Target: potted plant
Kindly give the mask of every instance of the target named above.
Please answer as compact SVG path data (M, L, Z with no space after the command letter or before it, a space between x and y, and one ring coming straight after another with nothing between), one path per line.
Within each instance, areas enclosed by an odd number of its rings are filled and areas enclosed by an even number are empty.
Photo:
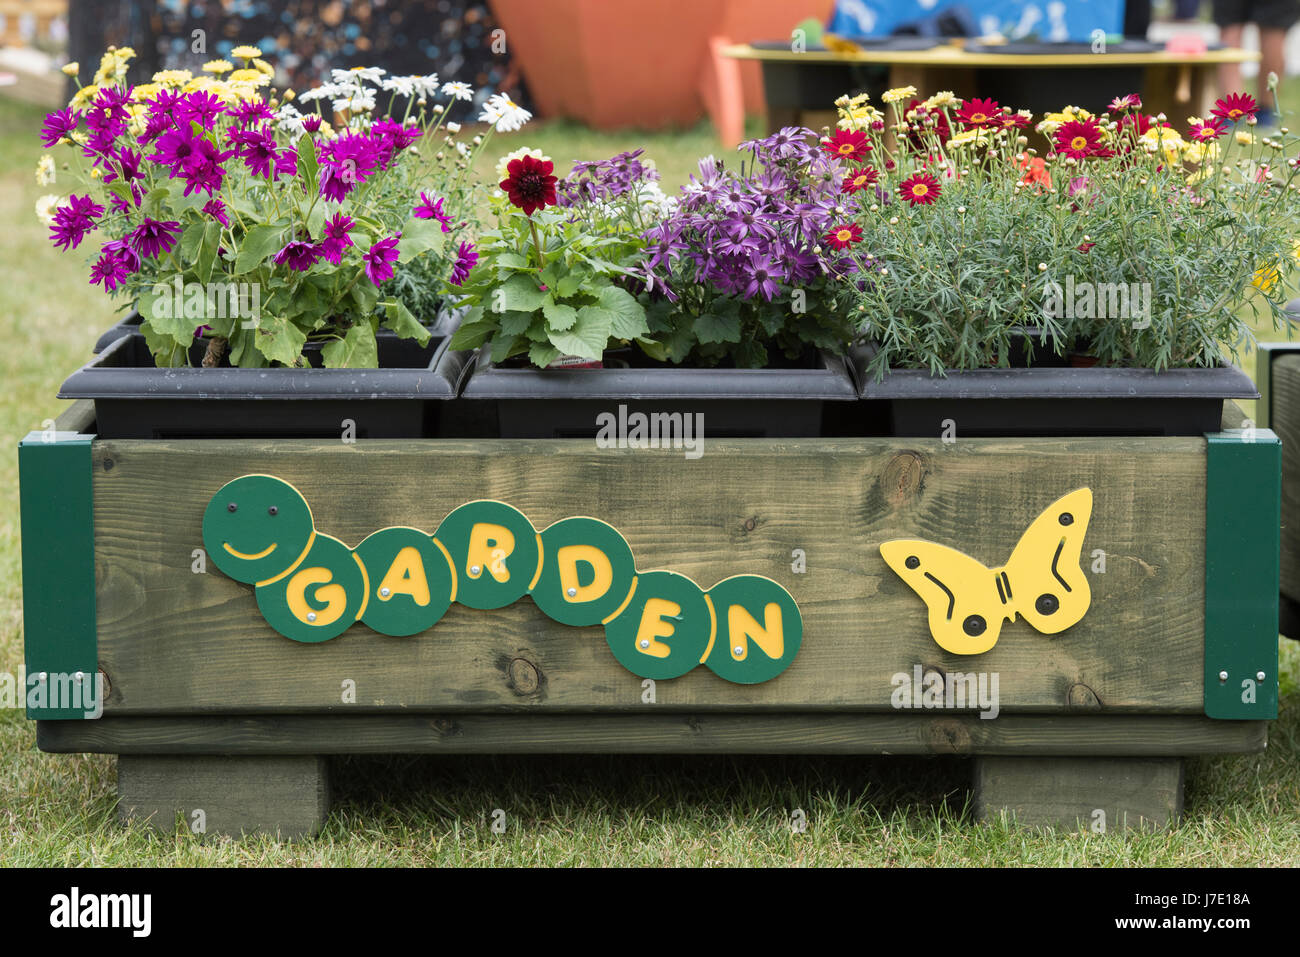
M857 267L839 256L824 254L819 242L841 195L838 163L817 151L811 130L791 129L741 147L749 156L736 170L708 157L679 197L666 198L656 185L657 175L638 150L598 162L576 164L569 176L558 181L551 160L533 151L507 157L499 169L502 191L493 201L499 227L484 234L480 262L463 287L466 318L452 341L453 348L483 347L463 396L497 403L502 436L592 435L598 431L598 417L620 405L635 413L702 412L714 436L822 435L830 403L846 403L856 396L843 355L854 332L848 311L841 308L845 272Z
M241 69L222 59L205 64L203 75L164 70L147 85L131 87L124 80L129 51L110 51L93 84L80 87L68 107L48 115L41 137L48 150L63 150L86 186L47 211L53 241L71 252L89 237L105 237L88 277L135 312L101 340L99 355L65 383L60 397L93 399L102 435L307 434L426 435L440 401L453 398L459 368L445 347L448 324L439 292L445 279L473 263L473 185L467 171L490 135L461 143L448 106L473 94L464 83L438 84L437 77L387 76L376 67L334 71L330 82L297 96L268 89L271 70L254 47L240 47ZM528 114L494 97L483 111L492 128L521 124Z
M1295 163L1286 159L1284 134L1261 136L1253 131L1254 100L1238 94L1219 101L1213 117L1197 118L1181 133L1160 117L1145 116L1138 96L1117 97L1104 117L1071 108L1047 116L1030 131L1031 116L983 99L960 101L947 92L917 102L912 87L886 93L888 117L859 97L841 97L839 127L828 140L874 187L860 195L834 233L862 270L853 297L867 344L856 355L862 399L888 407L894 434L931 436L953 425L959 434L1197 434L1218 429L1223 400L1257 396L1249 379L1230 363L1232 351L1250 335L1244 312L1260 308L1281 322L1286 280L1295 270ZM1043 153L1028 144L1035 130L1048 140Z

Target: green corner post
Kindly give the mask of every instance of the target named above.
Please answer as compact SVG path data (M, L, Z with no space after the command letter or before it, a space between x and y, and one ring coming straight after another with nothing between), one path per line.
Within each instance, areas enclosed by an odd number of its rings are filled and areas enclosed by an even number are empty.
M31 433L19 443L20 504L24 618L27 717L41 720L83 719L98 716L102 703L97 654L92 472L92 434L51 430Z
M1260 720L1278 717L1278 630L1280 553L1281 444L1272 431L1251 427L1207 434L1204 684L1204 712L1213 719Z

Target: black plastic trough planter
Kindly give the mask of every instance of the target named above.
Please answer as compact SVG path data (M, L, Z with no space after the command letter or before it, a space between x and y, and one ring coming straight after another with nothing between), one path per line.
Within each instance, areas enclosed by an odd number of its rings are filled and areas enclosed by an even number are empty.
M358 438L414 438L438 435L446 402L453 399L466 354L447 351L449 331L436 332L425 347L381 329L377 336L379 365L378 369L346 369L156 368L144 339L127 321L111 328L98 342L99 354L64 382L59 398L94 400L97 434L102 438L324 437L346 435ZM196 345L196 356L202 356L202 343Z
M1224 400L1260 397L1249 377L1235 366L1165 370L1093 367L1085 368L1015 368L950 371L946 377L932 376L925 370L893 370L878 383L866 370L870 349L857 349L851 354L862 400L878 407L870 414L888 421L889 434L900 436L932 436L943 433L950 419L958 436L1197 436L1220 429Z
M840 417L834 411L850 412L857 394L846 359L820 351L807 368L722 369L673 367L552 370L504 367L493 364L486 349L479 352L462 391L462 402L489 410L487 420L495 419L498 438L594 438L600 433L600 414L644 413L702 413L708 438L744 438L815 437L826 434Z

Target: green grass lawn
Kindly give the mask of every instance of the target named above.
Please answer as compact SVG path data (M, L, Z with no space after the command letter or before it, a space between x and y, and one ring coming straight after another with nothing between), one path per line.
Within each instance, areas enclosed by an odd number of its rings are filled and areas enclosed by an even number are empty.
M559 864L662 865L1087 865L1232 866L1300 864L1300 643L1282 641L1282 710L1264 754L1188 761L1185 822L1170 834L1088 835L971 824L967 814L969 762L952 758L566 757L337 759L333 764L336 805L322 836L299 844L195 838L183 829L165 839L120 827L114 821L114 760L109 756L47 755L35 750L34 727L19 709L0 712L0 862L16 865L276 864L281 865ZM0 330L0 669L17 674L23 660L16 443L61 410L54 395L61 381L88 357L92 344L111 319L109 301L87 281L82 256L55 252L32 212L36 196L53 190L35 185L40 112L0 99L0 238L4 302ZM605 135L566 125L548 125L497 140L493 158L524 143L542 148L564 169L572 158L601 158L642 144L657 162L667 191L683 183L700 155L723 150L707 127L674 135ZM507 811L507 833L492 835L488 818L495 807ZM806 813L807 832L794 835L788 822L795 807Z

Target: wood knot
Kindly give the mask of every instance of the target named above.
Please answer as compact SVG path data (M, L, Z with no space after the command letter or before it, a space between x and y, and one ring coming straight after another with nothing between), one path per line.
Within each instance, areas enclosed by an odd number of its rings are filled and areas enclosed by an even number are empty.
M965 755L971 753L972 748L970 731L963 722L952 719L937 719L928 724L925 731L926 745L932 753L939 754Z
M444 737L448 737L455 736L460 734L460 727L453 719L444 717L433 719L430 723L435 732Z
M1070 685L1067 694L1067 703L1069 708L1077 710L1100 710L1102 706L1100 700L1094 691L1087 685L1081 682L1076 682Z
M743 527L746 532L753 532L757 526L758 522L757 516L755 516L745 520Z
M922 491L925 473L924 461L920 454L909 450L898 453L886 465L881 481L884 497L890 504L896 507L905 503Z
M510 660L507 670L507 674L509 685L516 694L522 696L534 694L539 690L541 683L541 676L537 666L523 657L517 657Z

